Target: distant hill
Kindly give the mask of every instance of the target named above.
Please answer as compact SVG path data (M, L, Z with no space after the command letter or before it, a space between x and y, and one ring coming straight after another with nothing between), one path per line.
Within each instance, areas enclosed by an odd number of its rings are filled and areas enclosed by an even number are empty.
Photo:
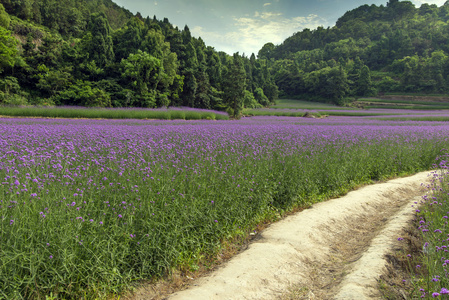
M320 27L314 30L306 29L291 36L280 45L266 44L259 52L258 57L268 59L280 92L284 95L326 99L342 102L348 97L374 95L378 93L397 92L447 93L449 85L449 1L440 7L434 5L424 4L417 8L409 1L390 0L385 6L363 5L344 14L333 27L326 28Z
M232 56L206 45L201 38L192 37L188 26L182 29L173 26L167 18L161 19L132 13L109 0L0 0L0 104L76 105L112 107L158 107L167 105L226 110L232 115L238 116L243 108L256 108L273 104L279 95L294 98L346 105L356 98L388 93L448 94L449 87L449 1L441 6L423 4L418 8L408 1L391 0L385 5L363 5L344 14L333 27L326 28L306 29L291 36L278 46L268 42L256 55L245 57L237 53Z
M0 0L0 104L76 105L110 107L137 107L186 106L201 108L226 110L232 115L238 116L244 107L254 108L270 105L277 97L277 88L272 79L266 60L257 60L254 55L250 58L241 56L237 53L232 56L206 45L201 38L192 37L188 25L181 30L171 24L167 18L159 20L155 17L143 17L140 13L134 14L109 0Z

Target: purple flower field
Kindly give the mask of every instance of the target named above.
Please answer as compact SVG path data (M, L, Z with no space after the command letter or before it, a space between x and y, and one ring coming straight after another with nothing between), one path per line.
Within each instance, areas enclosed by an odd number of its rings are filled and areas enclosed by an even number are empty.
M409 174L432 168L436 158L449 148L449 122L384 121L366 117L332 117L321 119L278 117L255 117L234 121L81 120L74 119L0 119L0 298L40 298L51 293L62 298L100 297L121 292L134 281L162 276L174 268L195 269L201 261L218 253L223 240L246 235L262 220L273 219L281 212L296 206L303 206L345 193L360 184L392 176Z

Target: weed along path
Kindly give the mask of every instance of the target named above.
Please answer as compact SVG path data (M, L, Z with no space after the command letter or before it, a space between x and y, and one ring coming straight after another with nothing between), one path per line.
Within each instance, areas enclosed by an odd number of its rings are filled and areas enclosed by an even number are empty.
M248 249L237 255L207 276L193 280L187 289L168 296L171 300L190 299L374 299L380 296L377 290L377 280L383 271L385 264L384 257L395 245L402 229L412 217L412 207L426 192L424 185L430 180L430 172L424 172L409 177L396 179L385 182L363 187L342 197L314 205L309 209L288 217L268 227L249 245ZM150 299L154 297L143 293L133 299Z

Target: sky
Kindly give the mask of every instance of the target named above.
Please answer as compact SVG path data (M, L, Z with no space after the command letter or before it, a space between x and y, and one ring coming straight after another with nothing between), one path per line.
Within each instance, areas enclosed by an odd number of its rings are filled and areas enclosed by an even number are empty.
M345 12L366 4L386 5L388 0L252 0L112 0L117 4L135 13L140 12L142 16L155 16L160 20L168 18L170 23L182 30L187 24L193 36L202 38L207 46L212 46L218 51L222 51L232 54L236 52L249 56L253 53L257 54L264 44L270 42L276 45L281 44L285 39L306 28L314 29L321 25L326 28L334 26L336 22ZM439 6L443 5L446 0L412 0L416 7L420 7L422 3L435 4Z

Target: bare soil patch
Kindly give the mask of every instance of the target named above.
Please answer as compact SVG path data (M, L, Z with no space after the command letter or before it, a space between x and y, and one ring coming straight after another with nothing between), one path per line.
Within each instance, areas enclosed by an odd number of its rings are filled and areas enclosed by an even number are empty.
M343 197L314 205L309 209L297 213L269 226L243 251L206 276L192 280L185 290L170 294L175 289L172 283L171 288L161 293L161 286L149 285L137 291L131 299L135 300L142 299L373 299L381 297L378 288L378 279L386 271L386 255L391 252L398 243L397 238L402 234L402 230L413 216L411 206L426 192L422 184L429 181L429 172L423 172L416 175L364 187L349 193ZM180 283L178 288L185 288L186 278L178 278ZM177 276L190 276L185 274Z

